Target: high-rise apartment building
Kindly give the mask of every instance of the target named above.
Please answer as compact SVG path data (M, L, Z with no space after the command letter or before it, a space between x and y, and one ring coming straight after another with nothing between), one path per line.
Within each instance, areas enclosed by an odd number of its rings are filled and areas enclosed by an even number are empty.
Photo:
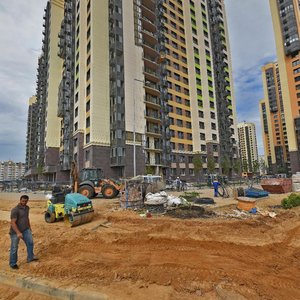
M55 149L59 149L59 171L68 171L72 159L76 162L79 169L86 167L102 167L106 176L117 177L126 177L145 173L161 174L167 176L180 176L189 180L194 179L193 156L198 152L202 157L205 172L208 157L215 161L216 172L220 171L223 159L231 161L237 158L237 137L235 103L233 96L230 53L224 3L220 0L195 1L168 0L64 0L64 18L60 28L59 55L63 60L58 104L59 136Z
M275 32L275 37L279 70L282 94L282 99L284 110L286 128L288 143L288 152L290 161L291 171L293 173L300 170L300 93L300 41L299 37L300 23L299 1L295 0L270 0L270 4L274 30Z
M244 171L253 172L255 168L255 163L258 167L258 161L259 163L258 156L257 143L255 125L254 123L242 122L244 123L239 123L237 126L238 130L238 134L240 149L240 156L242 161L243 169Z
M20 179L23 177L25 170L25 164L20 162L16 163L12 161L0 161L0 181L7 181Z
M261 121L263 125L262 127L263 141L264 145L265 161L268 166L268 170L273 173L280 173L289 172L290 170L289 152L284 109L280 78L278 64L276 63L269 63L262 67L262 75L264 90L264 100L260 100L260 111Z
M29 98L28 103L29 104L28 109L27 126L26 147L26 157L25 161L26 169L29 170L35 160L36 151L35 150L35 142L36 136L35 136L37 128L36 120L37 112L37 107L36 96L33 96Z
M61 118L58 117L58 89L61 78L63 63L62 59L58 55L58 50L59 34L64 11L64 0L49 0L45 9L43 29L42 53L38 62L36 100L34 105L35 115L30 115L30 109L34 107L29 105L29 116L31 119L27 122L32 124L32 128L27 128L33 138L27 141L27 149L31 149L28 158L26 176L36 179L50 181L61 180L58 175L57 168L59 164L59 155L61 123Z

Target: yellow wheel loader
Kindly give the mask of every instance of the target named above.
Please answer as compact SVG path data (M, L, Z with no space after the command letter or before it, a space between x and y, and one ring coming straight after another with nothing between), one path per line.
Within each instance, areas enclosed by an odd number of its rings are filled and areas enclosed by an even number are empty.
M110 199L115 198L119 193L123 186L122 184L112 179L104 178L103 173L104 172L100 169L86 168L81 170L79 178L80 180L78 192L89 198L93 198L99 194L102 194L103 198Z

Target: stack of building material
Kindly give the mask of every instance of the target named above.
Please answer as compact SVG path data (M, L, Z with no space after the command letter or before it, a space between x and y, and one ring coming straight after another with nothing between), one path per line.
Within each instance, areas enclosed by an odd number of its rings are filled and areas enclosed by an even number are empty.
M255 198L259 198L266 197L270 194L268 192L263 190L251 187L251 188L246 189L245 191L245 195L246 197Z
M292 190L295 192L300 192L300 172L296 172L298 173L292 175Z
M270 178L268 179L262 179L261 181L261 185L264 190L269 192L273 194L287 193L292 191L292 179L288 178Z
M121 192L120 202L120 206L123 208L141 208L143 205L143 197L140 185L133 184L131 185L127 185L126 189Z

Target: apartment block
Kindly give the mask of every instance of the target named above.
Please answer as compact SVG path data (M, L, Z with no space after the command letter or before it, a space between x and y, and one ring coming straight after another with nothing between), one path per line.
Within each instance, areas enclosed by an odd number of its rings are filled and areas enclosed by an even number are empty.
M27 126L26 147L26 158L25 160L26 170L30 169L30 167L34 164L35 160L36 151L35 148L35 143L36 137L35 135L37 130L36 115L37 117L38 108L36 98L36 96L33 96L29 98L28 103L28 107Z
M22 178L25 172L25 164L20 162L14 163L16 162L10 161L0 161L0 181L8 181L20 179Z
M284 107L285 124L286 128L288 144L288 151L291 174L300 171L300 158L299 154L300 140L300 60L300 41L299 37L300 23L300 17L299 4L297 0L270 0L270 4L276 44L278 64L281 86L283 107Z
M281 84L279 72L278 63L269 63L262 67L262 75L264 90L264 99L260 103L260 114L262 123L264 148L265 156L265 160L269 168L268 170L273 173L283 173L290 172L290 162L289 151L284 108L283 101Z
M253 172L255 168L253 166L259 162L258 157L257 143L256 134L255 124L253 123L244 122L237 125L240 150L240 156L242 161L243 169L244 171Z
M64 13L64 0L51 0L47 2L44 14L42 52L38 61L37 77L36 100L34 107L36 114L31 114L30 111L34 106L29 105L29 117L28 124L33 124L31 128L27 128L32 138L27 140L27 148L30 154L27 158L27 169L26 176L30 179L52 181L59 180L57 168L59 164L60 134L61 128L61 118L57 116L58 104L58 94L59 86L62 74L63 61L58 55L58 50L59 34Z
M193 158L196 153L201 155L203 162L203 170L207 173L207 161L210 157L215 163L215 172L221 172L222 161L226 159L232 162L238 156L235 102L233 95L230 52L224 2L220 0L195 1L168 0L64 0L64 8L59 15L64 17L60 25L58 57L60 78L56 101L57 114L55 118L46 123L48 127L53 123L59 132L53 151L57 158L56 172L68 174L71 162L75 161L79 169L95 167L103 169L106 176L118 178L147 173L159 174L168 178L180 176L188 180L194 180ZM43 147L41 143L45 136L40 135L39 148ZM42 63L49 56L45 55L41 57ZM41 110L40 115L47 112ZM40 149L44 154L46 149Z

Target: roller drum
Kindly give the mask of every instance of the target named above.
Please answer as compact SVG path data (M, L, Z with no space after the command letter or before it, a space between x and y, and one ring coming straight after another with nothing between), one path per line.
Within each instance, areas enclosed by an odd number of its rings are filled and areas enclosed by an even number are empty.
M90 212L79 214L68 214L64 216L64 220L65 224L71 227L77 226L82 224L90 222L93 218L94 216L94 211L88 211Z

